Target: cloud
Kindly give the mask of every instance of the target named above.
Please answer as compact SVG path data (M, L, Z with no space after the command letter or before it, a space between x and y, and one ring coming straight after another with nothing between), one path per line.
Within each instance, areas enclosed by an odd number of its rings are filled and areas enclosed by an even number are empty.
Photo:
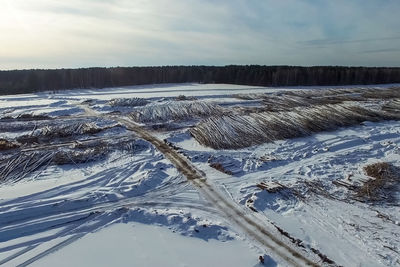
M395 41L400 40L400 36L396 36L394 37L385 37L379 38L359 39L352 39L348 40L344 39L319 39L303 41L299 42L300 44L312 46L321 46L334 45L341 44L360 43L381 42L391 41Z
M0 0L0 44L0 68L73 67L87 66L201 64L217 65L232 64L347 65L393 65L398 54L394 51L377 52L400 44L398 12L400 8L400 2L391 0L387 1L369 0L338 1L284 0L255 0L251 1L235 0L79 0L60 1L56 0ZM359 51L376 51L368 55ZM396 65L400 64L398 58Z
M384 48L386 49L381 49L369 50L365 50L360 53L396 53L400 52L400 49L398 48Z

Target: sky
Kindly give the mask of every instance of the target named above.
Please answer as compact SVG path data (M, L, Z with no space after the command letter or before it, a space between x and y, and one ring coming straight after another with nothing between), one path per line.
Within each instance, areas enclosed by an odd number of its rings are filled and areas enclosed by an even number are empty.
M102 66L206 65L252 64L269 65L299 65L400 66L400 0L394 0L147 0L0 0L0 69L63 68Z

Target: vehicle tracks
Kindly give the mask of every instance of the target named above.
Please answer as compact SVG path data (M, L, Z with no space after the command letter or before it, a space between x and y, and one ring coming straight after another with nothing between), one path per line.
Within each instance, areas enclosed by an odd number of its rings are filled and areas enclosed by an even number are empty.
M204 173L199 170L185 157L169 146L164 142L154 136L149 132L126 117L121 117L108 115L109 118L117 121L123 125L129 130L133 132L139 137L151 143L177 168L179 172L183 174L214 207L221 212L222 215L233 223L248 236L255 240L292 266L320 266L318 264L296 249L278 238L273 232L273 230L269 230L265 223L258 219L254 216L245 212L242 208L235 204L224 196L219 190L209 183ZM88 115L97 117L105 115L101 114L86 106L82 106Z

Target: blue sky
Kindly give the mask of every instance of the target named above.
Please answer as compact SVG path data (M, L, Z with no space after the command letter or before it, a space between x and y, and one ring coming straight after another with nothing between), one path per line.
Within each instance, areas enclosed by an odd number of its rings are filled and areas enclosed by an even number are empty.
M400 66L400 1L396 0L210 0L72 0L65 1L55 0L0 0L0 69L47 68L100 66L192 65L258 64L273 65L338 65L369 66Z

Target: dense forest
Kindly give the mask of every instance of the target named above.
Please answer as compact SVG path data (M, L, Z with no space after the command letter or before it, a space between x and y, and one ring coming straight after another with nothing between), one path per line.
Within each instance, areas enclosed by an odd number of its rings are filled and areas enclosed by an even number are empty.
M311 67L283 66L267 66L251 65L243 66L231 65L229 66L174 66L152 67L126 67L104 68L61 69L49 70L22 70L0 71L0 94L12 94L80 88L101 88L119 86L166 83L184 83L188 82L205 83L223 83L264 86L288 86L305 85L309 86L324 85L380 84L387 83L400 83L400 68L341 67L337 66Z

